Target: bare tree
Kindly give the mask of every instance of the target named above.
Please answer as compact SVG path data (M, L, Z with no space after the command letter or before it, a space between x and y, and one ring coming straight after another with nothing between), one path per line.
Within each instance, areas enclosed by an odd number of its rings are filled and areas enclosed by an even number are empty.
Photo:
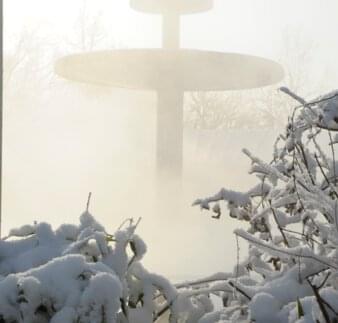
M311 67L313 57L311 56L315 45L313 41L308 39L304 39L302 34L293 30L292 33L286 30L284 37L282 51L278 60L285 70L285 77L283 82L286 87L295 89L296 92L308 97L314 97L323 91L323 79L317 78L315 83L309 82L309 73L313 70ZM264 125L272 127L281 127L287 120L287 118L293 108L293 101L290 97L279 95L274 88L269 87L257 90L253 102L258 111L257 115Z
M285 123L290 112L293 106L292 100L287 97L279 95L274 86L270 86L261 89L236 92L236 91L219 94L209 93L197 94L195 93L190 96L185 108L186 113L185 118L185 124L189 127L200 129L219 129L263 127L276 128L280 127ZM309 87L308 76L308 72L311 68L312 59L311 55L314 44L309 40L302 38L301 33L291 33L286 32L284 38L282 51L278 60L284 68L286 75L283 82L287 87L295 89L296 93L301 93L308 97L316 95L323 90L323 83L321 79L316 78L316 82Z
M18 34L14 36L6 34L4 35L11 38L11 42L5 42L4 55L3 92L4 90L4 101L6 109L26 105L28 100L32 102L38 98L37 93L41 93L40 97L46 94L47 86L50 79L52 69L47 66L51 64L48 49L48 43L43 41L40 37L38 28L30 29L26 28Z
M54 54L54 61L63 56L70 54L91 52L97 50L107 50L116 48L123 45L119 44L112 36L107 29L104 22L102 10L92 7L93 2L85 0L83 0L79 9L77 17L74 17L74 22L72 31L69 36L60 42ZM90 84L74 84L75 87L81 91L82 94L90 97L94 97L100 95L107 95L111 94L111 88Z
M88 4L88 0L84 0L79 10L79 13L75 21L73 30L70 37L66 41L70 51L83 52L87 52L92 51L99 48L107 43L107 39L104 26L102 22L102 12L100 11L91 9Z
M235 95L227 95L227 96L214 92L209 93L203 92L194 92L189 99L189 103L186 107L185 122L191 125L195 128L210 129L232 128L237 126L237 121L240 114L238 104L241 99L241 95L233 96Z

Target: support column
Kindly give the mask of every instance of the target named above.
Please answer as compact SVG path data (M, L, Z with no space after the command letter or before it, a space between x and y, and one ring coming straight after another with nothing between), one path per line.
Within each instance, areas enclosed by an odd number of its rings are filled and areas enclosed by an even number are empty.
M183 99L184 95L182 91L178 90L172 90L168 89L159 91L158 90L157 97L158 102L157 107L157 162L158 174L161 176L169 176L179 178L181 177L183 164Z
M174 12L168 12L163 14L162 23L162 47L165 49L178 49L180 46L180 15Z
M181 178L182 173L183 161L183 102L184 94L182 90L168 88L157 92L157 172L161 179L164 177L175 179ZM180 17L178 13L174 12L164 12L162 20L162 45L164 49L178 49L180 46Z

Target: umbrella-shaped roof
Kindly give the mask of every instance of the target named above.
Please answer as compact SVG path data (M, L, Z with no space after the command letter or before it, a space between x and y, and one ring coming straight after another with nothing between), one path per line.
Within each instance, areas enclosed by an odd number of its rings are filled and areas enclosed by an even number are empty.
M157 90L174 88L184 91L217 91L247 89L264 86L279 82L283 77L283 70L279 64L267 59L249 55L181 49L177 50L149 49L126 49L122 50L102 51L70 55L59 60L56 65L56 73L70 80L89 83L125 88L147 90Z

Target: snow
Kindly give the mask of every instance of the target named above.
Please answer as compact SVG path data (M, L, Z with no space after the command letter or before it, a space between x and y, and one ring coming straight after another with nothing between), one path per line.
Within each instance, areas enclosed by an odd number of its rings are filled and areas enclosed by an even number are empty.
M223 188L216 194L196 200L194 204L213 212L213 217L221 221L222 203L226 203L229 217L241 221L241 227L235 230L236 239L248 242L248 254L242 261L239 256L231 273L220 273L174 285L166 277L150 272L141 264L147 252L147 246L140 236L136 233L140 220L127 219L112 235L86 210L80 217L79 224L63 224L54 230L48 223L41 222L22 226L10 231L9 236L0 241L0 322L35 323L51 322L56 323L148 323L152 322L189 323L271 323L301 323L334 322L338 316L338 219L337 162L332 132L338 130L338 91L333 92L308 103L288 89L282 90L302 104L296 107L283 134L279 136L274 147L272 161L266 162L247 150L242 150L251 162L250 174L256 177L258 184L243 192Z
M333 91L321 97L317 98L314 102L319 102L314 108L319 116L318 124L322 127L327 128L333 130L338 130L338 91Z
M250 313L250 317L258 323L269 323L278 321L277 316L280 309L281 304L271 294L260 292L255 295L250 303L249 307Z
M103 322L112 323L116 322L117 318L117 314L120 308L120 299L122 296L122 286L119 280L113 274L105 273L98 273L91 279L89 284L81 296L81 299L79 313L79 318L82 323L99 323Z
M250 200L249 195L244 193L238 192L231 190L229 190L222 188L218 193L213 196L210 197L202 200L196 200L193 205L199 205L203 208L205 209L209 209L209 203L212 202L222 200L227 201L231 204L238 206L245 206L249 204L250 204Z
M142 260L147 251L146 243L135 232L139 223L131 219L125 223L113 234L108 234L104 228L87 210L81 215L79 225L63 224L55 230L47 223L42 222L12 230L9 236L0 241L0 321L9 322L42 323L46 322L59 323L104 323L147 323L164 318L168 312L173 319L185 322L195 322L206 313L212 311L213 307L209 297L202 295L189 295L176 289L169 280L158 274L148 272L142 265Z

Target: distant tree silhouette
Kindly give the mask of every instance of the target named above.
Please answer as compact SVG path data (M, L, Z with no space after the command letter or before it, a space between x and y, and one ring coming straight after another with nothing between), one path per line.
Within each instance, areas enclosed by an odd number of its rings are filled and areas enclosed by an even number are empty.
M185 107L185 125L197 129L222 129L266 127L273 128L279 128L287 121L287 117L292 109L293 103L291 99L287 97L280 96L276 90L276 86L270 86L265 88L243 91L232 91L220 93L192 93L188 98ZM292 32L292 35L286 32L284 38L283 47L278 61L284 67L286 76L283 84L291 88L307 97L318 95L323 89L325 79L317 81L311 85L308 80L308 74L312 58L311 56L313 45L310 41L302 39L301 34Z

